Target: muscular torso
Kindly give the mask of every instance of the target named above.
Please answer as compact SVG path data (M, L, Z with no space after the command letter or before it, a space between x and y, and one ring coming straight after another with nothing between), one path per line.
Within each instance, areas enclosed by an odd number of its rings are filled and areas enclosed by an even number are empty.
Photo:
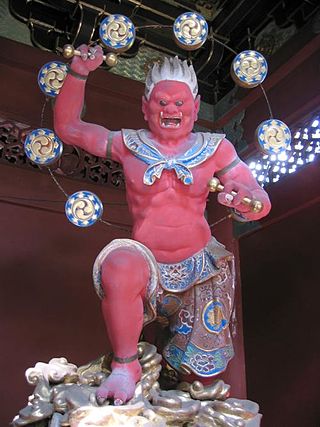
M156 180L153 185L149 186L143 183L143 176L148 165L133 155L128 149L124 148L121 161L126 179L127 199L129 208L134 222L132 238L146 245L153 253L159 262L172 263L185 259L202 249L209 241L211 234L209 226L204 216L208 191L208 182L214 172L214 155L203 163L191 169L194 181L192 185L186 185L178 179L174 170L164 170L160 179Z
M226 173L225 169L238 157L232 143L224 139L211 157L191 169L193 180L192 185L186 185L178 179L174 170L163 170L161 178L156 180L152 185L143 184L143 177L148 165L134 156L125 145L122 138L122 132L112 132L99 125L85 122L79 119L83 105L85 81L72 75L68 75L56 101L54 122L55 132L66 144L73 144L96 156L103 157L111 154L112 159L122 164L126 179L128 205L133 217L134 224L132 237L144 244L152 251L159 262L173 263L185 259L202 249L209 241L211 232L204 215L208 190L207 183L216 171L224 170L220 178L228 193L236 190L237 194L231 204L226 202L224 193L219 194L219 202L243 212L248 220L256 220L262 218L269 212L271 206L268 196L259 186L248 167L242 161ZM189 88L185 83L173 80L163 80L155 85L148 100L144 98L142 104L143 113L148 125L156 147L162 155L179 158L193 146L196 135L190 133L199 111L199 97L195 99ZM102 59L102 55L99 59L86 62L76 56L73 61L73 71L85 75L91 70L95 69ZM263 209L258 213L250 211L246 205L241 206L241 201L244 197L257 198L263 203ZM114 144L108 144L110 135ZM178 127L173 127L178 118Z

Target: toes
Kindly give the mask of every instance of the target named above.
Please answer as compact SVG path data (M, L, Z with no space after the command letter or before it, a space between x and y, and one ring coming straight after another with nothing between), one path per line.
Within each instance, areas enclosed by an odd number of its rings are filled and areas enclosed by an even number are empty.
M121 390L117 391L116 391L114 395L114 405L117 406L121 405L125 402L127 401L127 393L125 391Z
M98 404L101 405L106 401L109 396L109 390L107 389L101 389L103 390L98 390L96 393L96 399Z
M96 395L96 400L99 405L103 405L104 401L105 403L106 398Z

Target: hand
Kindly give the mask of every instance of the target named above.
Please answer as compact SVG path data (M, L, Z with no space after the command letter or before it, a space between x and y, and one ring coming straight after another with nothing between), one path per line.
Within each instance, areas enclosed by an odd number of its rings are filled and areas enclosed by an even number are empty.
M224 190L218 194L218 202L228 207L233 208L240 212L244 213L246 212L250 212L250 207L241 201L246 197L252 200L254 197L251 191L244 185L240 183L233 181L229 181L224 184ZM232 192L236 192L236 195L231 194Z
M102 48L98 45L94 46L88 46L84 44L77 48L81 52L81 56L74 56L71 65L71 69L76 72L83 75L87 76L90 72L95 70L102 64L103 60L103 52Z

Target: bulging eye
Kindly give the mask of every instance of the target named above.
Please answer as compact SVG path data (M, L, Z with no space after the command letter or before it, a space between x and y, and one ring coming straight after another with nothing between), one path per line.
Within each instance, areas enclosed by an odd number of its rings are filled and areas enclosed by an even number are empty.
M175 102L175 105L178 106L182 106L183 105L183 101L181 100L179 100Z
M159 100L161 101L159 102L161 106L166 106L167 105L167 101L163 100Z

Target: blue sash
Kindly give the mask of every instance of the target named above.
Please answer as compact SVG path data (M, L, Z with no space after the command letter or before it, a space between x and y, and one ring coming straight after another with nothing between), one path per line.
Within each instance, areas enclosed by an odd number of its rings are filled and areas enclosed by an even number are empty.
M205 133L197 133L195 142L193 146L183 154L177 157L163 155L153 144L151 139L147 135L147 131L143 130L134 131L136 130L122 129L124 144L135 156L144 162L149 165L144 174L143 182L147 185L152 185L156 179L160 179L164 169L169 170L174 170L177 176L185 185L189 185L193 183L193 176L190 169L199 165L204 162L214 154L220 143L226 135L221 134Z

